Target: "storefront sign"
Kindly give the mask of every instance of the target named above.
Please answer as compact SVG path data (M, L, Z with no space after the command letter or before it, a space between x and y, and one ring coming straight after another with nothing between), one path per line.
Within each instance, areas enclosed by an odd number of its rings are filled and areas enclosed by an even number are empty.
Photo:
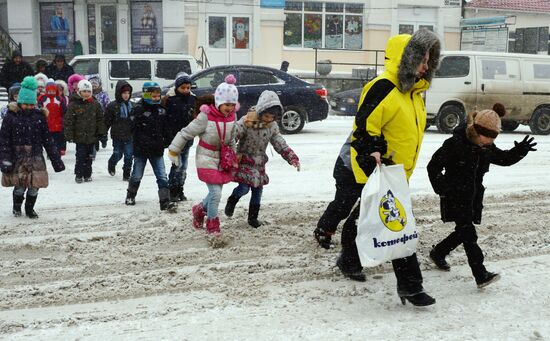
M163 53L163 45L162 2L140 2L131 1L131 23L132 45L132 53Z
M43 54L71 54L73 51L74 37L74 12L73 3L67 2L59 3L40 3L40 23L41 49Z
M285 6L285 0L261 0L260 5L263 8L284 8Z

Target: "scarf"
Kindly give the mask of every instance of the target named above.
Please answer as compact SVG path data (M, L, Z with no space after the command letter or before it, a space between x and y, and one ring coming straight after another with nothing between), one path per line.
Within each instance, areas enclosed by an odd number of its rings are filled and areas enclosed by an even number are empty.
M129 114L129 113L132 109L132 104L129 100L128 102L122 102L120 105L120 117L123 118L128 118Z

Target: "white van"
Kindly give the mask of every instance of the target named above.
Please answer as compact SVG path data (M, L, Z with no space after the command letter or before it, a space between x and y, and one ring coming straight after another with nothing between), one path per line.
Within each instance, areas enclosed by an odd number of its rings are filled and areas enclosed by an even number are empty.
M433 78L430 89L426 93L426 104L428 115L428 123L436 125L440 132L449 133L460 123L464 121L468 112L490 108L497 102L503 103L508 113L503 117L502 126L503 131L512 131L522 124L529 125L531 130L535 134L550 135L550 55L539 55L466 51L447 51L442 53L440 67Z
M74 68L75 73L83 75L99 74L103 84L103 89L108 92L111 99L114 99L116 84L118 80L125 80L129 82L135 91L141 91L144 82L152 80L159 83L161 87L172 84L178 72L185 72L190 75L197 71L197 62L193 56L182 54L91 54L77 56L72 59L69 64Z

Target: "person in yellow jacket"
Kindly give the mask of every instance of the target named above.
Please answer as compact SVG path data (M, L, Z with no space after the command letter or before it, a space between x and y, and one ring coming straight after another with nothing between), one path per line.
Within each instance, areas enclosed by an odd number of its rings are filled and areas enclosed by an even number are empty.
M360 196L365 183L377 164L384 163L403 164L407 177L411 176L417 161L426 124L426 111L421 93L427 90L433 75L438 66L440 53L440 41L435 34L427 30L419 30L413 35L404 34L392 36L388 41L385 52L385 71L366 85L362 92L352 132L343 146L336 162L333 175L336 181L336 191L335 198L328 206L318 223L314 235L320 246L329 249L334 247L331 237L336 231L339 222L347 217L342 233L342 251L336 264L345 276L356 281L365 281L355 242L357 231L356 221L359 214L359 205L350 213ZM393 260L393 266L397 279L398 293L403 303L407 300L416 305L431 305L436 301L423 291L421 273L416 254L409 257Z

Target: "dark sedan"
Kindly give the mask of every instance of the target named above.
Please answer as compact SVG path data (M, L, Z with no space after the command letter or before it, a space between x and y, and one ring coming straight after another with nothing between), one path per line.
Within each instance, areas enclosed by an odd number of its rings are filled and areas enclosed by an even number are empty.
M355 116L357 110L362 88L355 89L339 92L331 96L329 102L332 110L341 115L351 116Z
M307 122L319 121L327 118L329 107L327 99L327 90L321 85L317 85L306 82L283 71L268 67L243 65L225 65L207 68L192 75L193 87L192 92L198 96L214 92L216 88L224 79L226 75L233 74L237 80L236 84L239 92L239 100L241 108L237 114L239 118L245 114L250 107L255 105L261 93L265 90L272 90L278 94L284 108L284 112L279 122L281 131L288 134L299 133ZM170 86L162 90L164 95L168 90ZM134 93L133 97L140 96L142 93Z

